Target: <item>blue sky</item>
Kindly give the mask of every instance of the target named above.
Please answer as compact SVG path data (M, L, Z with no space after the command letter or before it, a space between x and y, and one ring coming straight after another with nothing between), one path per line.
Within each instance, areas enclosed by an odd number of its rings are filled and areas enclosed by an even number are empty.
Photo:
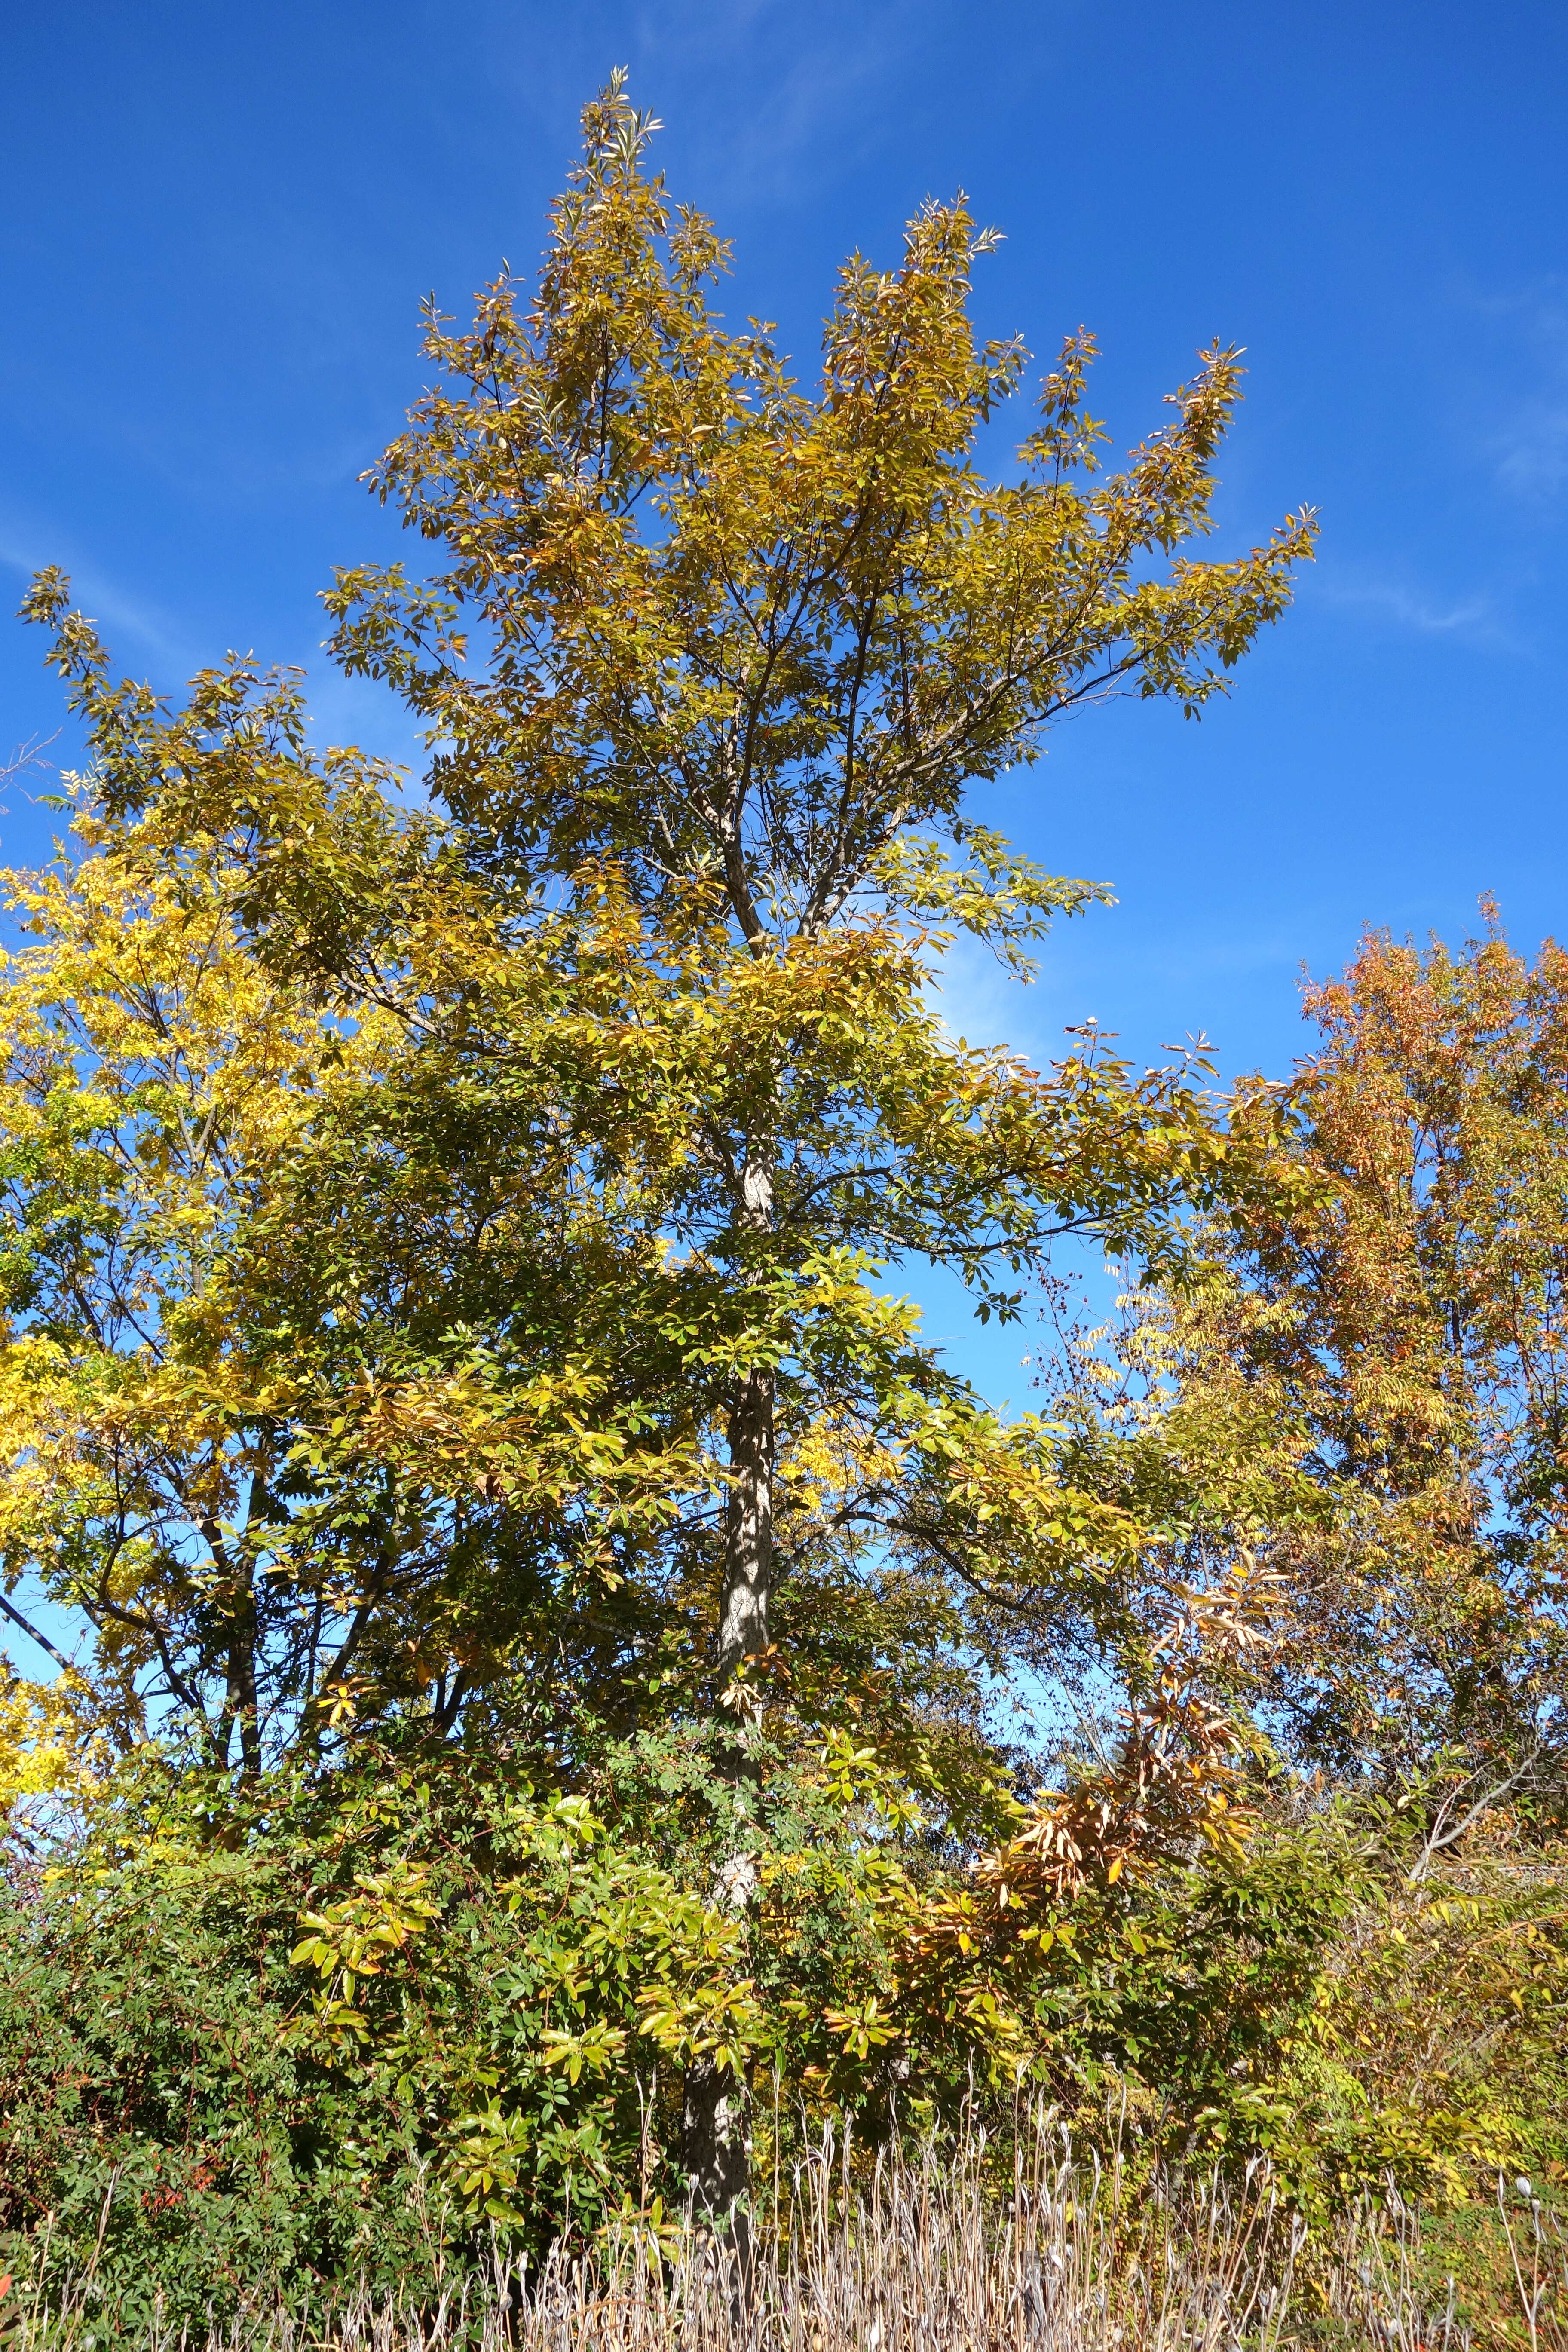
M35 564L63 562L127 667L168 687L233 646L310 666L324 734L407 750L396 713L323 669L316 595L334 564L387 552L395 534L355 481L423 383L416 305L428 288L456 312L504 257L526 270L574 143L576 108L616 62L666 125L658 153L676 192L711 211L737 247L727 311L775 317L787 346L809 362L837 261L854 245L885 259L921 198L961 185L1007 239L980 281L984 330L1022 333L1043 360L1081 321L1101 339L1097 406L1124 443L1160 421L1160 398L1213 336L1248 347L1248 402L1223 466L1220 545L1239 546L1303 500L1321 511L1322 557L1291 612L1200 727L1154 706L1092 712L1058 734L1046 762L992 793L987 812L1054 869L1110 879L1121 904L1063 934L1026 996L969 963L954 971L954 1018L1048 1055L1064 1023L1092 1013L1138 1054L1206 1031L1228 1068L1283 1071L1302 1045L1298 971L1342 965L1365 921L1459 937L1489 890L1521 946L1563 926L1568 330L1568 13L1557 0L1312 1L999 0L970 10L926 0L672 0L663 5L272 0L265 8L86 4L1 16L0 268L7 333L0 367L0 606L10 608ZM0 621L0 751L59 726L59 701L31 633ZM36 857L51 828L20 783L8 790L0 856ZM999 1377L1018 1351L1010 1339L974 1359Z

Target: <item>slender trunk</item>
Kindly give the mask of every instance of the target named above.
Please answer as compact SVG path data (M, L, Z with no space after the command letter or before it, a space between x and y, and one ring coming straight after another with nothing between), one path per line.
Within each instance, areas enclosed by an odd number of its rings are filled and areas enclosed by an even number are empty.
M248 1779L259 1778L261 1763L256 1673L257 1622L252 1565L247 1560L244 1570L244 1590L237 1600L229 1657L226 1708L237 1720L243 1774Z
M728 1433L731 1485L727 1514L724 1580L721 1604L717 1664L721 1685L729 1684L743 1659L768 1647L768 1621L773 1570L773 1502L775 1377L770 1366L755 1366L744 1376L732 1401ZM743 1234L760 1236L771 1232L774 1210L771 1167L761 1154L749 1154L742 1172L739 1223Z
M686 2074L682 2120L685 2162L693 2210L721 2231L736 2262L735 2289L744 2302L750 2297L751 2233L747 2201L751 2170L750 2089L744 2078L704 2055L694 2061ZM740 1849L731 1856L720 1876L716 1897L726 1908L743 1913L755 1898L757 1864L752 1853Z
M776 1381L772 1367L755 1366L742 1380L732 1399L727 1433L731 1483L727 1510L725 1554L715 1663L721 1690L730 1684L745 1659L767 1649L773 1568L773 1500ZM686 2076L683 2123L686 2168L695 2209L722 2226L743 2264L748 2241L744 2202L750 2179L749 2092L742 2077L702 2056L693 2063ZM742 1173L739 1223L746 1234L763 1234L771 1230L773 1204L771 1171L764 1159L749 1154ZM755 1859L748 1849L737 1845L721 1870L715 1898L737 1911L749 1907L756 1885ZM738 1737L729 1748L727 1770L736 1784L752 1780L755 1772Z
M717 1660L720 1685L727 1686L745 1658L767 1649L769 1638L769 1609L773 1574L773 1496L774 1456L774 1377L770 1368L753 1368L742 1383L731 1409L728 1434L732 1486L728 1503L724 1579L721 1605Z
M200 1528L219 1570L227 1572L231 1595L224 1707L219 1727L220 1759L226 1767L229 1740L236 1724L239 1733L242 1771L248 1780L259 1777L261 1763L256 1669L258 1630L254 1561L245 1553L233 1559L216 1523L203 1519Z
M746 2084L731 2072L719 2069L710 2055L694 2060L686 2074L682 2123L689 2187L695 2212L731 2231L743 2210L750 2175L749 2095Z

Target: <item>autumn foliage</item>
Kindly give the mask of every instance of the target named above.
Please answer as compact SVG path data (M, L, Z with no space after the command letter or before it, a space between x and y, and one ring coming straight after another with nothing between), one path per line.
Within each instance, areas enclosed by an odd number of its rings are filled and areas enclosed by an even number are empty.
M1496 2163L1556 2178L1560 2126L1525 2082L1563 1984L1558 1883L1563 959L1521 965L1496 933L1458 956L1371 940L1345 979L1309 998L1321 1042L1291 1082L1219 1096L1201 1058L1139 1071L1090 1032L1044 1070L944 1028L930 984L961 931L1026 975L1047 931L1108 894L1038 869L973 817L972 788L1034 760L1053 719L1121 692L1200 711L1289 598L1310 515L1237 555L1206 553L1217 457L1241 388L1237 355L1211 348L1156 431L1107 474L1081 331L1045 373L1010 476L983 476L975 441L1026 383L1027 354L973 335L969 284L990 245L961 201L922 209L893 268L846 263L807 387L758 322L734 333L712 305L722 241L668 195L619 78L592 105L536 286L498 279L467 327L428 319L432 385L370 478L432 566L348 569L326 594L336 660L392 688L429 737L417 789L367 753L317 744L300 679L233 658L173 700L122 677L58 572L27 594L89 746L56 865L10 877L0 1041L0 1562L15 1632L70 1664L0 1696L0 1766L12 1828L0 2073L16 2125L0 2163L5 2227L105 2263L138 2310L315 2278L440 2279L446 2264L693 2210L731 2236L822 2126L901 2146L1049 2102L1088 2139L1118 2117L1134 2163L1270 2159L1302 2214L1328 2215L1379 2178L1460 2201ZM1064 1239L1121 1270L1122 1321L1051 1350L1037 1412L1001 1416L926 1341L900 1269L948 1269L988 1318L1060 1311ZM1408 2057L1462 1983L1484 2054L1433 2079Z

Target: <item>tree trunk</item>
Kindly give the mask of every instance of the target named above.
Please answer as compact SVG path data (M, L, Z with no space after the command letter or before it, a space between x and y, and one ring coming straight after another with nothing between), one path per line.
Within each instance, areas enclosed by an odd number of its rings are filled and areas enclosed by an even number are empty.
M720 2071L710 2055L695 2059L686 2074L683 2116L686 2168L695 2211L732 2230L749 2185L748 2094L744 2083L728 2070Z
M731 1402L727 1435L731 1483L727 1508L724 1570L716 1654L717 1678L722 1694L744 1661L767 1649L773 1568L773 1498L776 1380L771 1366L754 1366L742 1381ZM750 2241L743 2203L749 2182L748 2088L742 2078L704 2057L694 2061L686 2076L683 2125L686 2169L696 2210L722 2226L743 2266ZM771 1171L765 1160L749 1155L742 1172L739 1223L745 1233L759 1234L771 1231L773 1203ZM736 1911L749 1907L756 1885L755 1859L747 1848L736 1846L720 1872L714 1898ZM729 1748L725 1769L736 1784L753 1779L754 1771L738 1735Z
M253 1561L243 1553L237 1562L231 1559L220 1528L212 1520L202 1520L201 1530L217 1569L226 1575L230 1598L228 1650L226 1664L226 1691L218 1740L221 1767L227 1769L229 1746L235 1726L239 1729L242 1773L249 1780L259 1778L261 1760L256 1670L258 1627Z
M771 1368L756 1368L746 1376L731 1411L728 1441L732 1486L728 1502L724 1579L721 1605L717 1660L720 1685L726 1687L745 1658L767 1649L773 1568L773 1494L774 1458L774 1377Z
M768 1620L773 1569L773 1502L775 1377L771 1366L755 1366L744 1377L731 1403L728 1436L731 1486L727 1512L725 1569L720 1615L717 1664L721 1686L728 1685L744 1658L768 1647ZM742 1172L738 1223L743 1234L764 1235L773 1230L773 1197L771 1167L763 1156L749 1152Z
M226 1711L232 1711L237 1722L243 1775L252 1780L260 1776L261 1759L256 1673L257 1622L251 1568L247 1564L245 1589L237 1604L228 1666Z
M703 2055L694 2061L686 2074L682 2121L685 2163L693 2210L721 2234L735 2263L732 2288L740 2307L750 2303L752 2247L748 2198L750 2180L750 2090L743 2077ZM721 1874L715 1895L724 1906L741 1913L750 1906L757 1886L757 1865L752 1853L740 1849L731 1856Z

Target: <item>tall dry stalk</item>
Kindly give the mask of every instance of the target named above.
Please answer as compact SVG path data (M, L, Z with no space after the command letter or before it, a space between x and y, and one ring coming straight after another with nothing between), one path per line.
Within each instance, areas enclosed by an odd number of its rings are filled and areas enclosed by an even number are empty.
M1436 2311L1422 2305L1419 2216L1396 2200L1361 2212L1307 2271L1305 2231L1259 2168L1237 2188L1169 2180L1129 2194L1119 2168L1079 2163L1044 2117L1017 2145L1011 2182L998 2187L993 2151L980 2136L911 2161L882 2158L865 2171L831 2131L779 2186L775 2211L741 2252L699 2226L633 2225L589 2250L559 2247L531 2273L506 2265L420 2309L353 2294L317 2311L260 2305L204 2333L154 2324L134 2337L119 2326L89 2275L51 2305L16 2310L4 2352L106 2352L110 2343L152 2352L1296 2352L1296 2347L1379 2346L1385 2352L1460 2352L1470 2339L1456 2319L1454 2290ZM1510 2334L1536 2352L1564 2352L1563 2249L1538 2215L1529 2246L1512 2231L1521 2307Z

